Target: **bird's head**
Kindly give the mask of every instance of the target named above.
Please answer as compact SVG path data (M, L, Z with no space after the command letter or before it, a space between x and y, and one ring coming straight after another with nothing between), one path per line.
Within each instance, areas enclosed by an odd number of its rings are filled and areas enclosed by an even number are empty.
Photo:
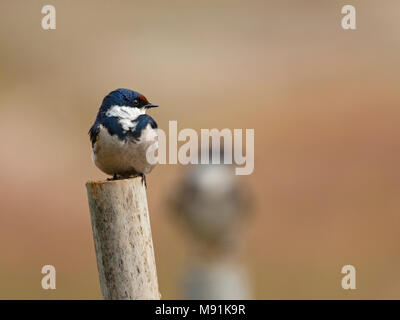
M108 94L103 100L100 110L102 112L106 112L114 106L128 107L135 108L145 111L147 109L151 108L158 107L158 105L150 103L145 96L135 91L127 89L116 89Z

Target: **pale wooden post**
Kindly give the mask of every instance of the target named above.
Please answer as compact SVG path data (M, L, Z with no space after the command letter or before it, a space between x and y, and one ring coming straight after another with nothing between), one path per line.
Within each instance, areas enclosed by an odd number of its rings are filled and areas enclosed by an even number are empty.
M87 190L97 262L101 289L103 299L160 299L153 246L145 187L140 178L109 181L87 182L86 186Z

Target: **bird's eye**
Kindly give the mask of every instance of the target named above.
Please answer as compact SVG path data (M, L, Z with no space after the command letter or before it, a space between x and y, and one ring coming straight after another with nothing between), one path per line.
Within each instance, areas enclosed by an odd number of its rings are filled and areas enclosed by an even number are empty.
M138 100L136 99L132 102L134 102L134 104L138 104Z

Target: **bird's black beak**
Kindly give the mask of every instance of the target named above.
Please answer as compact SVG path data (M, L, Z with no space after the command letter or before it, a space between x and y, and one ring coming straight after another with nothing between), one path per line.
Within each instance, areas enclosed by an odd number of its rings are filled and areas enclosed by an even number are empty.
M158 105L150 103L144 106L146 109L158 107Z

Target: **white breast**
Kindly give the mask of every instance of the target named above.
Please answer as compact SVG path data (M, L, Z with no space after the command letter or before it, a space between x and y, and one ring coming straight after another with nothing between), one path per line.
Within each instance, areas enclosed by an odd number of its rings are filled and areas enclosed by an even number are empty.
M122 127L125 131L134 130L136 124L132 122L139 116L146 113L144 108L141 109L124 106L119 106L115 105L110 108L106 113L107 118L108 117L117 117Z
M129 176L138 173L142 173L146 174L150 172L154 166L148 162L146 157L147 151L150 147L156 151L158 148L158 141L156 129L151 128L150 123L142 132L140 139L137 141L129 138L125 141L121 141L117 135L110 135L105 127L100 126L99 134L95 144L94 143L92 157L95 164L102 171L110 175L117 174L125 176Z

